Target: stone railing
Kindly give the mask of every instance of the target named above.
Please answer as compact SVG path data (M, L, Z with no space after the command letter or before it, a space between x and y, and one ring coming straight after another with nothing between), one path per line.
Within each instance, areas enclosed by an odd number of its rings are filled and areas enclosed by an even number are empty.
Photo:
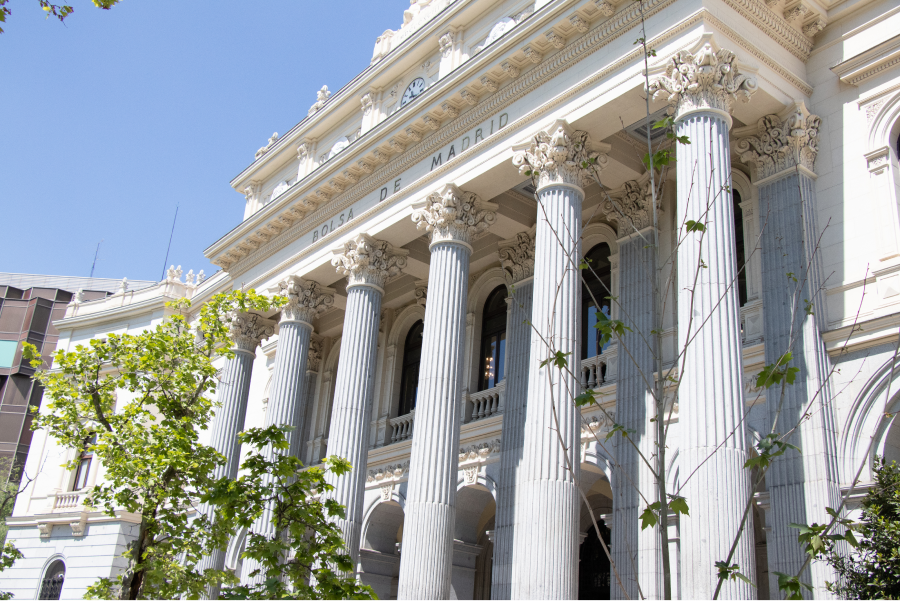
M412 438L415 412L415 410L411 410L408 414L396 417L390 420L391 432L391 436L390 443L394 443L410 439Z
M502 412L505 396L505 389L506 381L502 380L496 387L474 393L467 394L467 399L471 405L471 414L468 420L470 422L496 415Z
M88 488L83 490L68 492L59 492L54 495L52 507L52 511L70 511L80 508L83 504L85 498L89 492Z
M761 300L754 300L746 303L740 310L741 339L743 344L749 344L759 342L763 339L763 327L762 304Z
M581 361L581 384L583 388L588 388L592 389L603 385L611 379L607 377L608 371L609 356L605 354L601 354Z

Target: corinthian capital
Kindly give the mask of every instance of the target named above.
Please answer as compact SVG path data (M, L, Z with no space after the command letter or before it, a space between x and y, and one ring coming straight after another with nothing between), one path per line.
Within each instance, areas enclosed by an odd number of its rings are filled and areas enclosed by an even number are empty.
M757 135L738 138L734 146L742 162L754 164L757 179L763 179L799 165L813 172L817 153L818 130L822 121L818 116L809 114L801 104L784 119L774 115L769 115L760 119L757 124Z
M483 201L475 193L463 191L450 183L437 192L430 194L424 201L414 204L412 218L419 229L431 233L432 244L444 241L453 241L462 242L470 245L477 236L486 230L495 222L498 205Z
M602 145L602 152L592 150L587 132L581 131L572 131L567 122L559 120L546 131L538 132L528 144L514 148L513 164L518 167L521 174L531 177L538 188L554 184L567 184L582 187L591 181L593 176L597 176L608 163L609 159L605 153L609 145Z
M310 341L310 345L308 351L308 358L307 371L318 372L320 365L322 350L322 341L314 337Z
M725 49L714 50L708 42L695 53L684 50L677 53L667 64L665 73L650 82L648 92L653 95L654 101L664 97L674 109L676 118L680 117L689 111L700 109L714 109L730 113L736 98L746 103L758 87L755 77L741 73L736 62L736 56L732 51Z
M505 272L507 283L511 285L534 276L535 258L535 226L528 231L517 233L513 238L499 242L499 255L501 266Z
M383 289L387 281L400 273L402 269L406 267L408 251L403 249L394 248L389 242L377 240L366 234L359 234L352 240L345 243L342 249L335 251L336 256L332 259L332 263L340 274L347 276L348 280L348 287L363 285L373 286Z
M610 220L617 222L618 236L626 236L653 225L652 202L652 194L649 181L642 183L632 180L626 182L620 194L611 193L612 198L604 203L603 209Z
M277 294L288 297L288 301L281 311L281 322L294 321L301 321L311 324L313 319L333 305L335 291L322 286L316 282L303 279L297 276L289 276L284 280L278 283Z
M234 312L230 314L229 325L229 335L238 350L254 353L261 340L274 335L275 322L256 314L241 312Z

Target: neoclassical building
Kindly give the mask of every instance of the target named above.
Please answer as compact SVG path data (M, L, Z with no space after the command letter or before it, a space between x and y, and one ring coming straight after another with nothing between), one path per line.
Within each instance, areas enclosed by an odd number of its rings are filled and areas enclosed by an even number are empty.
M797 573L805 559L791 522L822 522L846 494L852 509L870 485L873 455L900 459L900 431L885 414L900 410L896 352L900 322L900 8L890 0L445 0L413 0L400 28L379 36L370 65L337 93L324 88L293 130L272 137L231 184L246 200L245 218L204 252L221 270L203 281L174 267L159 285L71 305L57 326L62 349L114 332L135 332L161 322L169 300L187 295L197 304L217 293L243 286L285 295L290 303L273 315L237 315L233 324L236 356L222 365L221 405L208 440L229 459L223 473L237 475L241 451L235 435L245 427L291 423L291 451L311 465L332 454L347 458L355 468L333 484L347 514L341 525L360 577L383 598L661 598L663 556L670 558L674 598L712 598L716 562L725 558L751 496L748 524L732 559L757 587L730 580L723 588L723 598L779 598L774 572ZM85 452L75 473L56 466L77 456L37 431L26 463L35 483L18 499L8 532L25 557L0 576L0 588L23 598L78 597L95 578L116 574L140 516L123 513L113 518L84 509L83 500L104 470ZM648 387L666 381L667 490L687 497L690 515L668 515L666 550L652 529L640 531L638 515L659 493L639 458L657 453ZM779 458L754 493L745 464L760 437L796 428L791 441L802 449ZM758 389L755 376L790 349L798 381L785 389ZM206 562L247 576L242 535ZM647 172L647 136L677 159L661 171ZM604 343L594 325L605 316L629 325L623 336ZM689 144L675 144L652 125L668 113ZM802 575L823 597L828 573L816 564ZM634 446L605 436L616 424L633 431ZM587 389L596 401L579 409L571 399ZM545 363L557 351L569 359L565 371ZM638 37L656 51L645 61ZM612 573L603 545L610 547L618 574Z

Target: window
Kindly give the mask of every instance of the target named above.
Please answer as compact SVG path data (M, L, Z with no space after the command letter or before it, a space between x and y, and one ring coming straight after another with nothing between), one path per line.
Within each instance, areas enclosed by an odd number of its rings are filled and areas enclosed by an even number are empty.
M736 254L736 267L739 271L737 275L737 284L739 296L739 305L742 306L747 302L747 277L745 263L745 251L744 238L743 215L740 205L742 201L740 194L737 190L733 190L733 205Z
M76 471L73 489L75 491L81 490L87 487L88 483L93 455L92 445L96 442L96 435L85 440L84 446L79 458L79 462Z
M398 415L406 415L415 408L419 376L419 366L421 358L424 323L420 320L414 324L407 335L404 346L400 400Z
M60 600L65 576L65 564L60 560L56 560L48 568L42 581L39 599L44 600Z
M503 380L504 374L505 347L507 319L507 306L506 302L507 294L506 286L499 286L490 293L484 308L482 326L481 342L479 390L485 390L495 387Z
M601 354L608 344L601 348L599 344L601 335L595 326L598 322L597 314L600 312L607 317L611 317L610 308L610 301L607 297L611 296L611 277L610 248L605 242L593 247L584 257L591 269L582 270L584 281L582 289L581 351L582 359L587 359Z

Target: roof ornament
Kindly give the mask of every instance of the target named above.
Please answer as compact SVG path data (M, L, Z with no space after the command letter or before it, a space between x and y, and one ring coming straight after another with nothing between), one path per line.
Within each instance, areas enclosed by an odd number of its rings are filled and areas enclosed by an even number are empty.
M314 114L323 107L329 98L331 94L327 86L323 85L323 86L317 93L317 101L309 108L308 116L312 116Z
M278 141L279 135L277 132L274 132L272 136L269 138L268 142L265 146L258 149L255 155L255 158L258 159L269 151L274 144Z

